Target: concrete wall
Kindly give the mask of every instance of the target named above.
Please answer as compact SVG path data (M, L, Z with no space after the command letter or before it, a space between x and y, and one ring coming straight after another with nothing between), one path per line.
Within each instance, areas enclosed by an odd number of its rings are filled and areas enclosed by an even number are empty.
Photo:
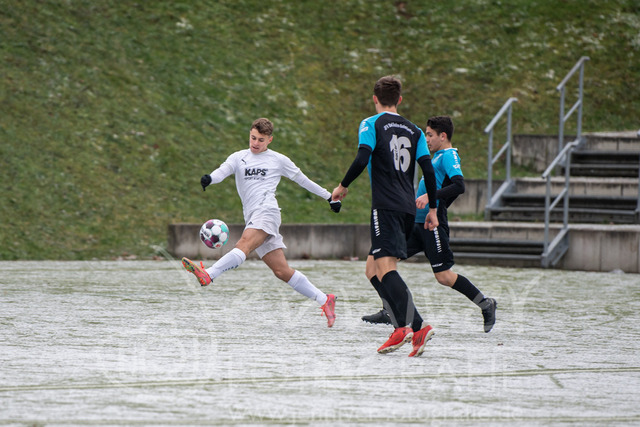
M287 248L285 252L288 257L300 259L349 259L357 257L364 260L368 253L370 245L369 224L286 224L281 226L280 230ZM243 224L228 224L230 231L230 237L228 243L219 250L210 249L203 245L199 238L200 225L194 224L182 223L178 224L170 224L168 228L168 252L177 257L186 257L196 259L218 259L232 249L241 235L244 228ZM258 259L254 252L249 258Z
M604 271L622 270L627 273L640 273L640 225L572 225L570 229L570 249L556 268L571 270ZM337 225L315 224L285 224L281 228L285 243L289 247L284 251L289 259L365 259L368 253L370 240L368 224L349 224ZM239 224L230 224L231 237L229 242L221 250L213 250L205 247L199 240L199 224L169 224L168 252L179 258L184 256L194 259L217 259L232 249L243 230L243 226ZM503 223L478 222L476 227L481 234L499 235L501 239L509 238L508 230ZM513 238L522 238L522 230L529 230L527 236L533 236L536 231L528 229L542 225L524 224L512 227ZM456 226L467 229L472 228L474 223L464 222L451 222L452 236L456 235ZM495 260L494 265L501 265L499 260ZM256 259L255 253L249 258ZM486 228L496 228L487 232Z
M558 135L527 135L519 134L513 136L512 158L513 164L527 167L531 167L536 171L543 173L548 166L555 158L558 153ZM575 135L570 136L565 136L565 143L571 142L575 139Z
M599 225L580 224L570 225L569 240L569 251L560 262L558 268L567 270L608 271L620 270L627 273L640 273L640 225Z

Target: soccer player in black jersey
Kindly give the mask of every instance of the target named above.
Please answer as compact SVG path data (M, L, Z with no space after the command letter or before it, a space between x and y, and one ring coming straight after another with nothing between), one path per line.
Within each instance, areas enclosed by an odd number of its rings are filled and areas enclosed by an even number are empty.
M454 132L454 124L449 116L432 116L427 121L425 134L432 159L432 163L436 177L438 205L437 211L439 226L433 230L426 230L423 226L427 212L426 190L424 180L420 180L416 201L417 211L413 230L407 242L408 258L423 251L429 261L435 277L440 284L450 287L464 295L481 309L484 321L484 331L489 333L495 324L497 301L493 298L487 298L468 278L453 271L454 255L449 244L449 231L447 209L465 189L460 157L456 148L453 148L451 140ZM384 308L378 313L362 317L363 320L372 323L392 323L387 312ZM369 278L375 275L373 263L368 259L365 275Z
M359 130L359 148L355 159L339 185L333 191L331 200L340 200L347 195L348 187L362 172L369 165L372 194L371 227L371 248L369 257L373 257L376 273L372 281L390 315L395 329L387 341L378 349L378 353L387 353L396 350L408 341L412 341L413 349L409 357L420 356L426 343L434 333L430 325L425 323L415 308L410 290L397 271L397 260L407 258L406 240L413 226L416 210L413 182L416 160L422 169L431 209L426 217L425 226L431 230L438 225L436 209L436 181L425 136L420 128L396 112L401 100L401 82L393 76L386 76L379 79L374 86L373 100L377 114L362 121Z

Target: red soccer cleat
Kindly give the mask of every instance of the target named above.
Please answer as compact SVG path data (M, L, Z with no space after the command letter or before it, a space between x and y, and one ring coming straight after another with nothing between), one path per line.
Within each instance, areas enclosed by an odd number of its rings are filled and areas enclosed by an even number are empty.
M323 314L327 319L328 327L332 327L335 321L336 316L335 313L335 305L336 297L332 294L327 294L327 300L324 305L320 306L323 312Z
M413 347L413 351L409 355L409 357L419 357L424 351L425 346L428 341L432 338L435 332L431 326L427 325L418 331L413 334L412 343Z
M388 353L396 350L407 342L411 341L413 334L411 327L400 327L396 328L387 341L378 349L378 353Z

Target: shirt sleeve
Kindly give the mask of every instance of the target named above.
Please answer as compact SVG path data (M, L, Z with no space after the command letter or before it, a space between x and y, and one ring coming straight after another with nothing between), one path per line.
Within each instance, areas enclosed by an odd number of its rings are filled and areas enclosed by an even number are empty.
M437 198L443 200L451 200L451 202L460 195L465 192L465 188L464 179L462 175L455 175L450 178L451 183L448 185L437 190Z
M341 182L341 185L346 188L362 173L367 166L371 155L371 148L367 145L364 144L359 147L356 157Z
M445 152L445 156L443 156L445 171L450 178L456 176L463 176L461 168L461 160L458 153L456 149L450 149Z
M292 178L292 181L296 183L308 191L319 196L326 200L331 199L331 193L313 181L308 178L301 170L299 173Z
M423 156L418 159L418 163L421 168L423 173L423 177L427 194L429 199L429 207L434 209L437 208L437 191L436 180L433 167L431 161L430 156L426 155L428 156Z
M370 122L370 118L362 121L359 128L359 147L363 145L369 147L370 151L372 151L375 149L376 145L375 122Z
M420 136L418 140L416 154L416 159L420 159L422 157L426 155L430 156L430 151L429 153L428 145L424 133L420 128Z
M212 184L216 184L221 182L227 177L234 173L233 160L233 153L215 170L210 174L212 180Z
M307 177L288 157L283 155L281 158L281 164L284 176L296 183L308 191L319 196L326 200L327 200L331 197L331 193Z

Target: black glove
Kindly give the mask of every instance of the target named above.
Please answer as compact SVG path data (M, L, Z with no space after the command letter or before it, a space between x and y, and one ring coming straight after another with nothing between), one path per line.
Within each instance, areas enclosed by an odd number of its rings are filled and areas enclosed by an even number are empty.
M341 201L332 201L330 197L328 200L331 210L335 213L339 213L341 208Z
M211 184L212 180L211 176L208 174L201 176L201 185L203 189L203 191L205 191L207 186Z

